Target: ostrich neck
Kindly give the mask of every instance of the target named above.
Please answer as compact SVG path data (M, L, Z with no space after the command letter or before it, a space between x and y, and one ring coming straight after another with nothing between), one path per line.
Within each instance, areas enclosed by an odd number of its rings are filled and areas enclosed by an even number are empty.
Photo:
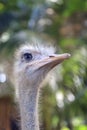
M25 87L28 88L26 89L28 90L24 89L25 88L24 86L23 88L23 89L20 90L19 89L20 106L21 114L21 118L22 130L39 130L38 115L38 110L37 112L38 108L38 88L36 87L32 87L34 88L30 87Z

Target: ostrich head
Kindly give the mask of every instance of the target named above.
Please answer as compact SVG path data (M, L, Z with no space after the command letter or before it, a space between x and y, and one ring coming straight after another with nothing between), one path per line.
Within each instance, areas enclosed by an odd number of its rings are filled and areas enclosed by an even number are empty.
M28 46L24 46L19 49L16 55L17 60L16 65L16 70L17 74L16 75L18 80L19 78L19 83L26 84L25 86L39 86L43 79L51 69L55 67L55 66L59 64L66 59L70 57L70 54L66 53L58 55L56 54L54 54L54 49L51 47L45 48L47 47L35 47L28 45L30 46L26 45Z
M65 60L66 59L70 57L70 54L65 53L65 54L58 55L54 54L54 52L52 48L51 47L47 48L40 46L36 47L30 46L22 46L24 47L20 47L20 48L16 54L16 59L15 70L15 76L14 74L16 81L17 85L16 94L18 94L19 98L20 109L21 117L21 122L22 130L39 130L38 110L38 105L39 91L41 84L41 83L48 72L58 64Z

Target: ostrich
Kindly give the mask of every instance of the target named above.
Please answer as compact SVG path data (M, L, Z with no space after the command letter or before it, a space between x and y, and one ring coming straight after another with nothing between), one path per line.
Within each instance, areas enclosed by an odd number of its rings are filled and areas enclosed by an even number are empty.
M16 88L19 98L19 102L21 118L21 129L24 130L39 130L38 108L38 104L39 92L42 85L41 84L43 80L49 71L55 67L57 65L66 59L68 59L70 56L70 54L66 53L58 55L54 53L51 47L47 48L35 47L29 45L25 45L21 47L20 47L16 53L16 61L14 67L14 72L16 80Z

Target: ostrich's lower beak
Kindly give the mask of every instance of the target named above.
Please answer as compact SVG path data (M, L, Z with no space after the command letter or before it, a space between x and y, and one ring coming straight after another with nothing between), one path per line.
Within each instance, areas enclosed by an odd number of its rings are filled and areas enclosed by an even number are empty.
M64 60L69 58L70 56L70 54L66 53L58 55L55 54L53 55L49 55L49 57L47 57L41 60L38 65L39 65L39 69L44 68L48 68L50 70L56 66L57 65L64 61Z

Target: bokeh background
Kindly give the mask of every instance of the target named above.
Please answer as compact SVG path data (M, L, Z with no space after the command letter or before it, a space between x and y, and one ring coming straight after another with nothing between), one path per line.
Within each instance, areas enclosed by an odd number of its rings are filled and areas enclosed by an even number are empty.
M14 58L14 53L16 49L22 44L34 42L42 44L51 44L56 47L57 53L63 53L68 52L72 55L70 59L62 64L56 68L56 71L45 86L42 92L42 97L40 102L41 112L41 125L40 127L44 130L87 130L87 0L30 0L0 0L0 101L4 97L8 97L8 94L14 101L15 95L14 91L15 91L13 83L14 82L12 74L13 70L12 69Z

